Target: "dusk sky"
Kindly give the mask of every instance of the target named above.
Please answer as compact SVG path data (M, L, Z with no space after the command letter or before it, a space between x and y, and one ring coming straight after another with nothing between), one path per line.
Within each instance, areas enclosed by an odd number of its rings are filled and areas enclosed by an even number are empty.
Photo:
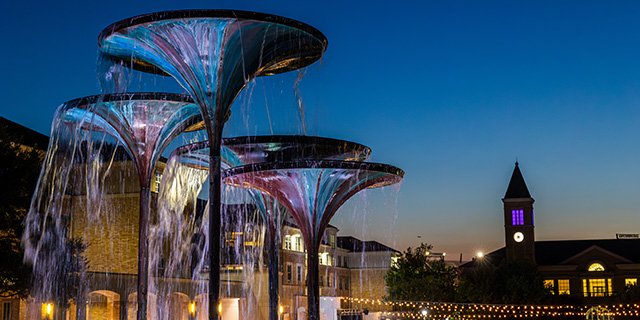
M113 1L3 1L0 5L1 116L48 135L56 106L71 99L100 93L96 72L98 34L109 24L138 14L175 9L240 9L280 15L310 24L326 35L329 45L322 62L310 66L298 86L304 103L307 133L363 143L373 150L372 161L396 165L407 172L397 196L394 187L354 198L331 221L345 234L377 240L401 250L426 241L456 259L461 252L467 261L477 251L492 251L504 245L502 201L516 158L534 199L536 240L614 238L616 233L640 233L640 34L640 1L334 1ZM301 73L294 72L253 81L233 107L226 134L230 135L283 133L302 133L293 83ZM182 92L168 77L158 85L164 90ZM272 126L264 115L268 108ZM370 214L355 213L365 207Z

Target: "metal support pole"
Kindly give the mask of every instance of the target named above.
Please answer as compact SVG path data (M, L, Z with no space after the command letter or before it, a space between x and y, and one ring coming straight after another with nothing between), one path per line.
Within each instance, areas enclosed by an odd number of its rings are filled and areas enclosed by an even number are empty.
M139 222L139 239L138 262L138 282L137 301L138 305L137 316L137 320L147 320L147 295L148 273L148 248L149 250L148 231L150 204L149 202L150 196L150 187L142 185L140 187L140 199Z

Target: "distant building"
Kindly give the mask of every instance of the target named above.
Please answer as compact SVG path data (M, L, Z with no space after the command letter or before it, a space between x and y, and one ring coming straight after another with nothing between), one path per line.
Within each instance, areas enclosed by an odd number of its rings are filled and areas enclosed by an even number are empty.
M616 295L629 285L636 285L640 276L640 239L635 235L626 235L613 239L536 241L534 230L534 213L533 206L534 200L531 196L517 162L503 200L504 211L505 246L486 255L482 258L496 264L505 259L513 261L525 260L535 262L546 286L552 288L554 293L569 295L586 303L617 303ZM474 263L470 262L464 267L471 267Z

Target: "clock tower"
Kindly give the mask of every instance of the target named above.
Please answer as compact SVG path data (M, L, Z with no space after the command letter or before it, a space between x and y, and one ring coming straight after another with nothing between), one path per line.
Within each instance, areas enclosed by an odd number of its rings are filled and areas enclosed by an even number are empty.
M505 195L503 199L505 228L505 239L506 259L512 261L521 261L526 260L535 262L535 255L534 251L535 247L533 205L534 201L529 192L517 162L516 161L514 170Z

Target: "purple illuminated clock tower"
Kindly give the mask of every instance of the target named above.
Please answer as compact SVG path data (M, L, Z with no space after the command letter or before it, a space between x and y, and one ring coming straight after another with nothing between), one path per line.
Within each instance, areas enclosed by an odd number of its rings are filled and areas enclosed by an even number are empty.
M514 170L505 195L502 200L504 205L505 235L506 258L510 261L530 261L535 262L535 245L533 207L534 200L530 194L519 167L516 161Z

